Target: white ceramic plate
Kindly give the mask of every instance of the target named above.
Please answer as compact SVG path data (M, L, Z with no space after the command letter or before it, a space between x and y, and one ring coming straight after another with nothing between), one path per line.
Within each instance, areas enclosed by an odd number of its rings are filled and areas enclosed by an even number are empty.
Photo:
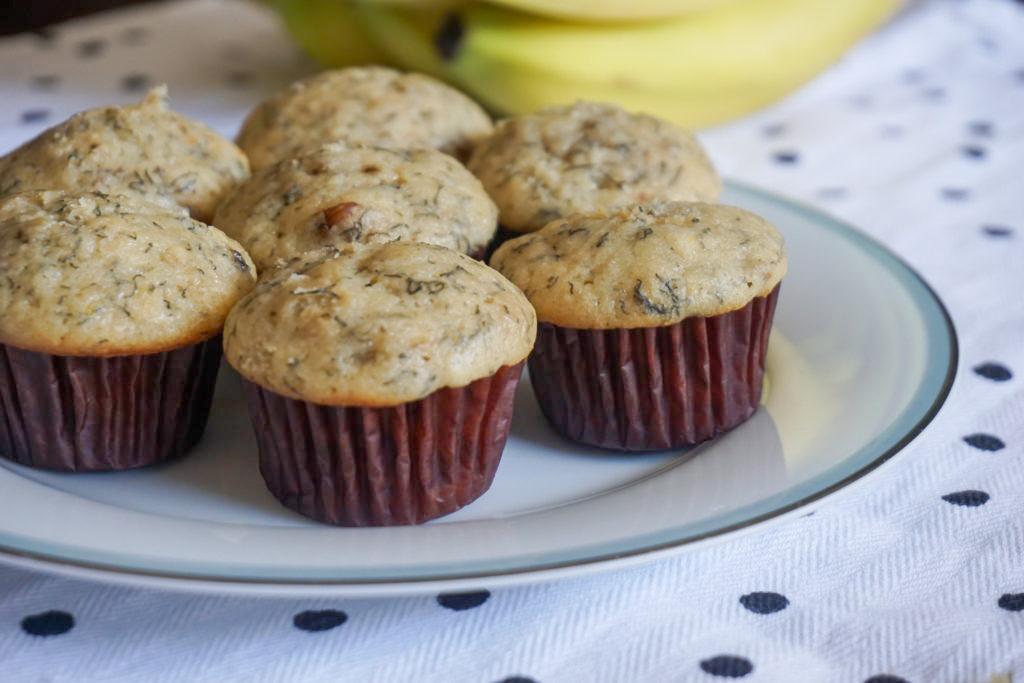
M866 236L816 212L763 193L731 185L724 201L761 213L780 227L787 241L790 271L783 283L768 359L769 388L763 408L747 423L704 447L690 460L680 452L625 456L572 445L556 437L540 415L527 380L520 387L512 433L492 488L476 502L445 518L417 527L347 529L315 524L281 507L263 487L237 375L222 370L207 435L197 449L183 460L149 470L103 474L58 474L31 470L5 461L0 468L0 553L10 562L96 578L191 590L358 595L381 595L491 587L583 573L684 551L800 510L860 478L899 451L935 414L948 392L956 366L956 339L950 320L933 292L895 256Z

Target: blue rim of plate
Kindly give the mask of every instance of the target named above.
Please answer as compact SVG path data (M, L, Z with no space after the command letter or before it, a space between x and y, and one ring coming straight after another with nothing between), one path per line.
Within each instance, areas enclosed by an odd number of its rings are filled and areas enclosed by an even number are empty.
M747 530L815 503L864 477L897 454L931 422L947 398L955 377L958 360L958 342L953 320L937 295L918 273L879 242L859 230L804 204L741 183L727 182L727 188L802 215L820 227L837 234L869 255L897 279L916 305L926 333L927 356L923 378L906 407L881 434L831 468L790 489L711 518L702 519L699 524L709 530L686 534L684 528L663 530L649 536L631 535L625 548L620 540L603 548L583 548L576 552L583 557L533 557L527 565L460 571L424 569L414 576L387 574L375 578L243 576L184 571L135 568L107 562L91 562L0 545L0 553L27 561L29 566L85 570L95 578L116 578L128 576L159 581L166 587L186 588L202 584L260 587L342 587L411 586L530 576L574 568L594 567L606 563L657 554Z

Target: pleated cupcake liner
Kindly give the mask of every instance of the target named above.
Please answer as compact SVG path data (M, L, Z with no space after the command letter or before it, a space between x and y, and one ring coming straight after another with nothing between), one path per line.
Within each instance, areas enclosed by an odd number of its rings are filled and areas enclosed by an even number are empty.
M511 427L515 391L524 365L523 361L461 388L443 388L422 399L392 407L326 406L285 397L246 381L247 398L258 444L261 473L271 493L286 507L321 522L346 526L414 525L451 513L478 498L490 487Z
M59 356L0 345L0 455L27 466L69 472L123 470L148 466L182 455L200 440L208 420L221 354L220 336L201 343L156 354L104 357Z
M778 285L769 295L756 298L741 309L711 317L691 317L671 326L628 329L596 330L568 328L541 322L536 346L529 359L530 380L544 416L557 431L570 440L607 449L627 451L663 450L696 445L738 425L752 415L760 402L768 341L779 290Z

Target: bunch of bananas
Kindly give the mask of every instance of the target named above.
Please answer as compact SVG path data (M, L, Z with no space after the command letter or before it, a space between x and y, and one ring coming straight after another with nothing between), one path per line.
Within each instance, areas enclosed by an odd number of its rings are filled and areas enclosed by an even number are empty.
M884 21L901 3L897 0L267 0L279 11L292 33L311 55L328 66L381 63L435 75L462 89L499 114L518 114L579 99L618 103L629 110L650 113L689 129L712 125L740 116L781 98L838 59L858 39Z

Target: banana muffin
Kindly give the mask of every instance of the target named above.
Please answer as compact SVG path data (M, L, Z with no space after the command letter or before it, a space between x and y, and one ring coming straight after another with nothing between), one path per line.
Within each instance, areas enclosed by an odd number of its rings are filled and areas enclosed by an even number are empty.
M628 112L616 105L581 101L569 106L555 106L499 122L493 135L477 145L467 164L497 204L502 227L515 233L532 232L563 216L649 201L716 201L721 193L721 182L705 153L693 135L653 116Z
M248 160L238 147L203 124L168 109L166 87L154 88L138 105L110 106L82 112L46 131L0 159L0 195L27 190L65 190L75 192L90 191L131 196L168 207L184 207L197 219L210 222L217 204L225 193L249 174Z
M787 268L782 237L771 223L741 208L695 202L667 202L571 216L503 244L492 257L493 266L521 288L536 310L539 323L537 346L529 360L531 381L545 417L566 438L593 445L626 451L666 449L692 445L738 425L752 414L760 401L767 344L779 286Z
M220 356L220 332L228 311L254 284L254 266L240 245L217 230L181 213L129 197L57 191L33 191L0 197L0 393L0 454L25 465L67 471L126 469L152 464L183 453L198 440L205 426Z
M410 240L440 245L481 258L497 227L497 210L477 179L452 157L434 150L390 150L333 143L305 156L284 160L258 171L226 198L218 209L214 224L244 245L262 273L277 262L323 246L341 246L350 242L373 243Z
M362 66L323 72L296 82L260 104L249 114L237 138L238 143L249 157L254 170L332 142L339 141L398 149L431 148L465 159L474 144L492 132L493 124L484 110L467 96L436 79L422 74L405 73L381 66Z
M245 378L250 411L259 446L261 471L269 489L285 506L322 522L349 526L417 524L451 512L479 497L490 485L509 432L515 389L536 335L536 316L522 293L497 272L463 254L442 247L413 242L397 242L381 245L354 245L311 252L270 273L230 312L225 329L225 359Z

